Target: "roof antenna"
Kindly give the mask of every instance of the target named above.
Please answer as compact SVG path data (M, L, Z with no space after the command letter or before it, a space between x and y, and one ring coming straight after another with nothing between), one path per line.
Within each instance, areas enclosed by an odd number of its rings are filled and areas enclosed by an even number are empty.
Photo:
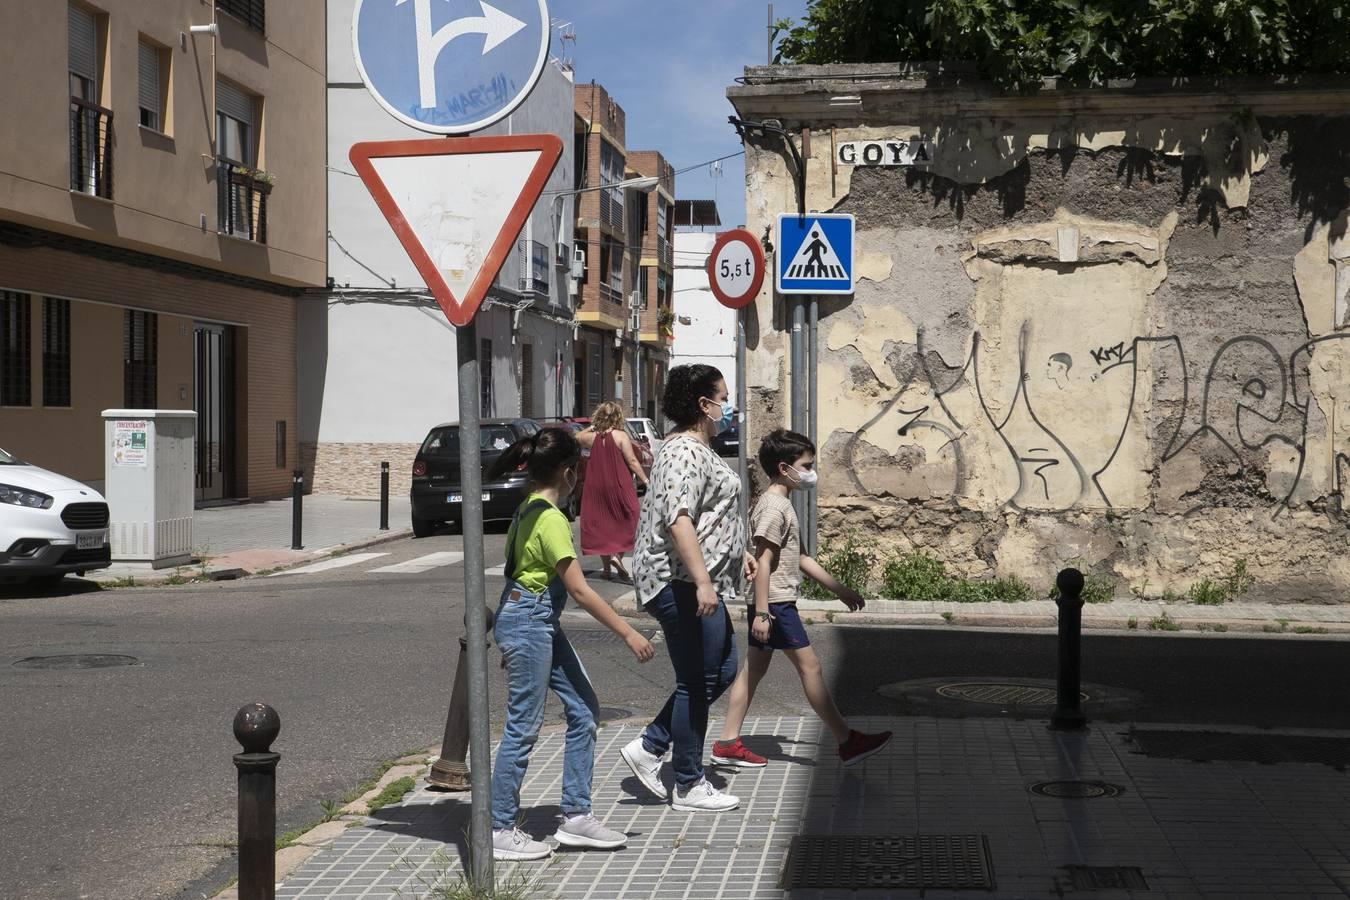
M574 71L574 61L572 57L567 55L568 41L575 45L577 38L572 22L565 22L558 19L553 19L549 22L553 30L558 32L559 48L558 55L552 59L564 73L571 75Z

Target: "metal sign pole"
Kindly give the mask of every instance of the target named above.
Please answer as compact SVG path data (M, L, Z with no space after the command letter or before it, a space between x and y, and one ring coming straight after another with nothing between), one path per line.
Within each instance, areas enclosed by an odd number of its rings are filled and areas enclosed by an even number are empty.
M459 431L465 595L465 623L467 646L471 776L470 861L470 881L477 889L486 892L494 889L491 814L490 724L488 703L487 652L487 613L485 605L485 565L481 476L480 427L480 380L476 323L472 321L456 328L459 395Z
M750 486L748 472L747 444L748 440L747 428L746 345L746 330L747 308L743 307L736 310L737 323L735 372L738 419L738 474L741 484L739 511L742 521L748 520L748 502Z

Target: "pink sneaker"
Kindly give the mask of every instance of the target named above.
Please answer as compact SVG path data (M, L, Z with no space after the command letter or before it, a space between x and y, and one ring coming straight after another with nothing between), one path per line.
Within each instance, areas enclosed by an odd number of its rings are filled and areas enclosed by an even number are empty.
M839 755L843 766L852 766L861 762L882 749L888 744L892 736L892 732L888 731L876 734L865 734L851 729L848 739L839 746Z
M729 742L717 741L713 742L712 761L717 764L748 768L758 768L766 766L767 759L754 753L744 746L739 737Z

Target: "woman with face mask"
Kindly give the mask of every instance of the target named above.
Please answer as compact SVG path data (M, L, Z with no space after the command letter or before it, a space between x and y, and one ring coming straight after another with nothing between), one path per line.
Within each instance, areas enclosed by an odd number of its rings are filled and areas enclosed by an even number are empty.
M506 721L493 768L492 805L494 858L505 860L532 860L549 856L553 849L516 828L521 786L543 721L546 691L551 688L561 701L567 721L561 796L562 819L554 837L560 844L577 849L615 849L624 845L627 837L604 826L591 812L591 781L599 704L581 661L562 630L560 618L569 593L583 609L621 638L641 663L655 656L651 643L614 612L586 583L573 544L570 524L559 508L575 488L581 447L569 429L547 428L510 446L492 467L491 478L524 468L529 474L531 493L518 510L508 532L504 573L507 582L494 623L494 636L502 654L508 677Z
M677 810L717 812L735 809L740 800L713 787L704 777L702 754L710 707L736 677L737 657L728 605L739 595L742 575L753 579L757 564L747 551L745 525L739 513L741 487L738 477L709 446L713 437L730 427L734 412L722 374L710 365L677 366L667 375L662 410L675 427L656 459L639 519L634 561L638 601L661 623L676 679L675 691L641 736L621 749L622 756L644 787L660 798L668 796L659 773L665 753L673 748L675 788L670 804Z

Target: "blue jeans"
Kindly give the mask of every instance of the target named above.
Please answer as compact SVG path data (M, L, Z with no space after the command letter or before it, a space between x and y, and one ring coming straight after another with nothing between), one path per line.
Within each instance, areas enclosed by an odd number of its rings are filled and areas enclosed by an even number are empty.
M737 673L737 654L730 616L723 602L712 616L697 616L696 588L692 583L673 581L645 606L646 610L660 622L676 677L676 688L658 715L643 731L644 749L661 757L674 744L673 764L677 786L685 791L703 779L702 757L710 707L732 683Z
M560 616L568 595L560 579L555 579L544 591L537 594L524 590L517 582L507 582L494 624L494 636L505 661L508 677L507 715L503 735L496 754L491 788L493 828L504 829L515 827L521 786L544 718L546 690L551 688L562 702L567 722L563 768L561 810L567 816L590 813L595 739L599 710L598 700L581 661L560 628Z

